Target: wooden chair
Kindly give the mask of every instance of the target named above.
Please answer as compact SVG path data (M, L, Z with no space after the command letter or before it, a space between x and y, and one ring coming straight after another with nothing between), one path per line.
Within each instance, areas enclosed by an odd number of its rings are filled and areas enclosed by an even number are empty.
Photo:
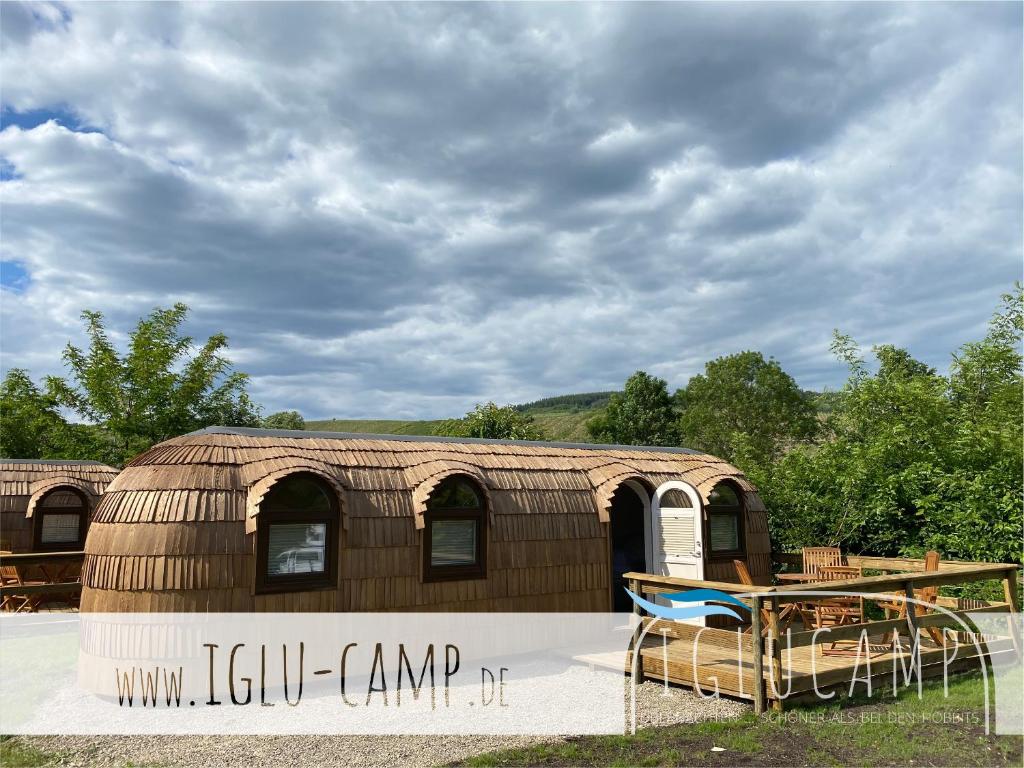
M39 596L21 595L15 593L6 595L0 603L0 610L8 612L35 612L40 602ZM27 580L18 566L5 564L0 566L0 585L7 587L44 583L40 581ZM10 552L0 552L0 557L11 554Z
M811 604L813 611L815 628L836 627L864 623L864 601L862 597L846 596L816 600ZM858 579L864 575L860 567L833 565L819 566L818 574L822 581L834 581ZM823 655L847 655L859 652L859 640L831 642L826 649L825 643L821 646ZM848 647L852 641L854 648Z
M844 564L841 550L837 547L802 547L802 572L812 577L811 581L819 579L821 567L840 566ZM815 602L801 602L796 606L802 621L806 629L812 629L816 623L814 608Z
M737 559L733 561L739 583L748 586L755 586L754 582L750 574L745 561ZM763 607L760 609L761 619L761 634L766 635L770 629L770 623L771 611ZM744 633L749 633L752 629L752 624L744 629Z
M798 607L794 602L782 606L779 612L780 632L783 632L798 614ZM748 586L756 586L750 574L745 561L737 559L733 561L739 583ZM771 611L763 606L760 610L761 616L762 635L767 635L770 631ZM752 625L744 628L744 633L749 633L752 629Z
M20 577L15 567L8 565L0 565L0 586L7 587L20 585ZM7 612L16 612L16 610L24 602L24 598L13 594L9 594L4 596L0 605L0 610ZM4 555L12 554L8 551L0 551L0 561Z
M803 572L807 574L817 576L822 567L840 566L844 565L841 550L837 547L802 547L803 568Z
M898 596L890 600L882 600L877 604L885 610L886 617L890 618L892 613L896 612L896 618L907 618L907 602ZM938 586L931 586L915 590L915 598L929 605L935 604L938 597ZM925 554L924 572L934 572L939 570L940 564L940 554L936 551L930 551ZM944 645L942 631L934 627L928 627L924 629L936 644ZM915 616L923 616L929 612L929 608L925 605L914 604ZM886 643L892 642L894 632L886 633Z

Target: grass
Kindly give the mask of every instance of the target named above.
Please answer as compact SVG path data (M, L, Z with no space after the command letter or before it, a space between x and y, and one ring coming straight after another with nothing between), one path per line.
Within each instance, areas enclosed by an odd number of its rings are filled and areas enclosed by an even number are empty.
M904 692L898 700L872 701L854 699L840 704L795 709L785 714L760 717L749 714L740 719L648 729L631 736L599 736L571 738L563 742L478 755L458 764L468 766L662 766L666 765L849 766L927 765L932 766L1018 766L1022 764L1022 738L984 735L983 690L980 676L972 675L950 681L949 698L944 697L941 683L927 685L920 701L914 692Z
M415 435L434 435L435 431L444 421L438 420L431 421L371 420L346 420L330 419L332 420L306 421L306 429L313 431L325 431L382 434Z
M477 755L455 765L476 767L491 766L839 766L1018 766L1022 765L1022 737L985 736L983 724L983 686L978 674L951 679L948 699L943 696L942 682L926 684L920 701L912 690L904 692L898 700L856 699L839 704L795 709L781 715L757 717L750 713L738 719L646 729L632 735L574 737L562 742ZM12 768L59 765L72 756L65 753L48 753L23 744L15 737L0 737L0 765Z
M306 421L306 430L341 432L407 435L434 435L439 427L443 424L444 420L351 420L331 419L331 420ZM534 417L535 423L549 440L572 442L590 442L586 430L586 422L598 413L597 409L581 410L553 410L545 408L535 412L531 410L524 411Z
M0 765L4 768L33 768L37 766L44 766L57 764L61 760L61 755L56 753L47 753L24 744L14 737L8 736L0 736Z
M66 750L52 752L38 749L21 741L18 737L10 736L0 736L0 768L38 768L42 766L59 766L64 765L71 761L88 764L92 762L92 749L77 753ZM159 764L148 763L138 764L131 762L126 762L119 768L158 768Z
M593 442L586 430L586 423L601 411L596 410L568 411L546 411L533 414L535 423L549 439L558 441L573 442Z

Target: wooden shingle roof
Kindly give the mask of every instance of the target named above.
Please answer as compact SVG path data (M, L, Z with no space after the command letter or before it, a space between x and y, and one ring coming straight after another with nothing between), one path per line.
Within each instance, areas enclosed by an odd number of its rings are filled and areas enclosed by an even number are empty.
M95 512L85 546L82 610L103 611L316 611L413 610L606 610L610 593L607 526L612 496L625 480L639 481L652 491L667 480L688 480L706 500L716 482L731 478L744 493L748 509L746 535L751 572L758 578L770 574L770 545L763 507L753 487L735 467L713 456L684 449L427 437L219 428L211 428L165 441L133 460L108 487ZM274 483L295 471L321 476L338 494L344 555L339 560L339 589L286 594L255 593L255 545L261 502ZM475 477L488 501L487 579L428 583L421 578L421 533L428 496L451 473Z
M95 461L85 461L0 458L0 495L4 511L14 511L29 512L32 504L48 490L61 485L72 486L95 498L99 496L118 473L117 469Z
M398 435L381 435L212 427L163 442L131 462L109 489L111 498L101 507L97 520L131 522L197 519L228 521L253 518L262 498L274 481L292 472L305 471L320 475L339 488L360 492L347 495L353 504L375 504L377 514L420 517L431 490L446 476L458 473L474 476L483 487L547 495L556 507L584 492L596 501L596 512L606 521L613 492L626 479L636 479L655 487L667 480L687 480L706 498L716 483L729 477L753 497L755 490L738 469L718 458L689 449ZM158 507L145 502L147 491L163 491ZM237 492L247 493L244 504L239 502ZM388 492L402 492L390 498Z

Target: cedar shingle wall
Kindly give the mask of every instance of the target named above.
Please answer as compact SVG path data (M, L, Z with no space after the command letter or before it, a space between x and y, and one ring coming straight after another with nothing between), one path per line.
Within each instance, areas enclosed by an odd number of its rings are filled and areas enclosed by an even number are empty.
M31 550L32 540L32 519L26 517L33 494L44 493L55 479L62 478L80 482L92 504L117 474L117 470L109 466L91 463L50 463L43 460L28 462L14 462L0 459L0 551L27 552Z
M86 547L82 609L96 611L376 611L384 610L537 611L606 611L609 604L607 525L600 522L598 488L627 472L656 486L668 479L686 479L705 496L719 479L732 478L745 490L749 507L747 537L752 549L751 572L763 579L769 572L767 537L763 509L751 486L735 468L711 456L636 450L569 449L543 445L499 445L371 439L296 438L209 433L188 435L163 443L132 462L109 487L96 511ZM246 532L246 516L259 510L249 490L270 474L306 467L318 468L342 488L338 590L254 596L254 534ZM468 466L485 485L489 503L487 579L423 584L420 579L420 530L416 527L417 490L450 467Z

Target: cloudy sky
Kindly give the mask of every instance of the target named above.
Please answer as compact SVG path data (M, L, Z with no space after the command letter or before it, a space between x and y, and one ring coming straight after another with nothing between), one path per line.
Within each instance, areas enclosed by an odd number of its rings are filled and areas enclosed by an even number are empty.
M1018 3L908 4L419 5L415 4L21 5L4 2L2 6L2 231L2 367L26 367L36 376L59 371L63 343L81 339L80 310L100 309L119 333L152 308L181 300L191 305L190 333L227 332L237 367L253 374L253 395L270 410L296 408L309 417L434 417L458 415L478 401L520 402L554 394L617 388L631 371L643 368L680 387L712 357L753 347L774 356L806 387L838 386L845 376L827 350L835 326L866 344L897 343L944 370L954 347L984 334L985 321L1022 270L1022 6Z

